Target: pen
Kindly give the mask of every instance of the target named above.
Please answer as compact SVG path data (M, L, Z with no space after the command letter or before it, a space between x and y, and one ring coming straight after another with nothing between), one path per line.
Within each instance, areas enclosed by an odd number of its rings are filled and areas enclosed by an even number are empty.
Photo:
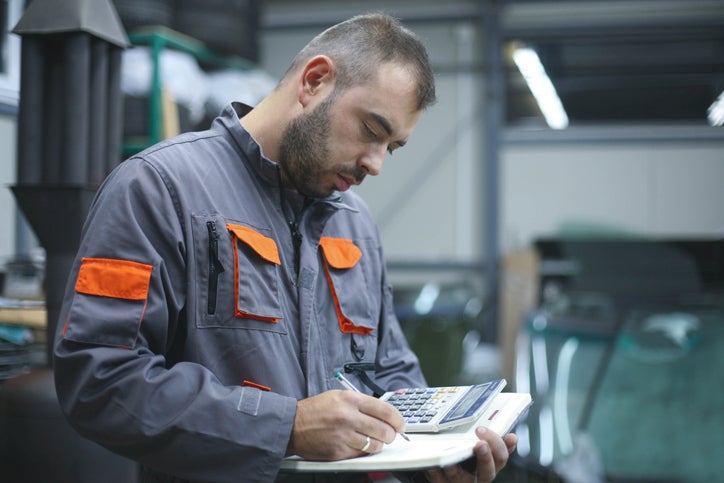
M338 381L342 385L347 389L356 392L361 392L343 375L338 371L333 375ZM403 432L398 433L406 440L410 441L409 437Z

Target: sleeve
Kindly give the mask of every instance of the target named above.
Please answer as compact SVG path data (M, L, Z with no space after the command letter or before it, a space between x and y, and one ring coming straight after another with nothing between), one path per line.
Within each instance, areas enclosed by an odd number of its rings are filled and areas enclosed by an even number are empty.
M382 296L382 303L379 327L377 356L376 361L376 381L379 386L387 390L395 390L400 388L425 386L426 382L420 367L418 358L410 347L402 330L398 319L394 311L393 295L392 288L386 280L386 271L383 267L381 286Z
M80 248L69 277L54 345L54 367L57 393L61 407L71 424L84 436L116 452L156 470L181 477L209 481L274 481L287 446L296 410L296 400L250 387L224 386L208 369L192 362L169 363L164 356L176 332L184 331L187 284L187 254L183 218L179 213L177 197L154 168L141 160L133 159L122 163L103 185L92 206L82 234Z

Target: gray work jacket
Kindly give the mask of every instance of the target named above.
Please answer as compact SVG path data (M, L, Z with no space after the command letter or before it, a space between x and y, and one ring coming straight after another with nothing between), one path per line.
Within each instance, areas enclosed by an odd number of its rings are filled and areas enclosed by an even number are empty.
M126 161L110 174L97 194L84 227L79 251L69 278L54 347L55 378L61 407L75 428L89 438L156 471L194 480L227 482L276 480L291 432L298 400L337 387L332 375L349 362L373 362L374 378L381 387L391 389L424 384L417 360L406 342L394 313L378 232L368 208L354 192L335 193L327 199L304 200L291 190L280 196L278 165L263 156L259 146L238 120L250 108L237 103L228 106L207 131L185 134L152 147ZM297 217L301 241L296 249L289 227L289 217ZM349 375L360 388L364 387L354 375Z

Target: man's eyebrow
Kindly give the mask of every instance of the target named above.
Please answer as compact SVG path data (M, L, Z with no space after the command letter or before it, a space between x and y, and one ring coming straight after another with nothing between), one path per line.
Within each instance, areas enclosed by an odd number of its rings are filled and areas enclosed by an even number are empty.
M372 116L377 122L386 132L388 136L392 136L393 132L392 127L389 121L383 116L379 114L375 113L371 113Z
M372 112L371 115L376 121L385 131L390 138L393 134L393 130L391 125L387 118L379 114ZM406 140L399 140L395 142L400 148L406 144Z

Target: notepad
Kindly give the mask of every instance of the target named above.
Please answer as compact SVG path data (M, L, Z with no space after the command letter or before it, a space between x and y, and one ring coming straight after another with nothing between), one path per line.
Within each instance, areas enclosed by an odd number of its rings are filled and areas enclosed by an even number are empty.
M344 472L377 471L398 471L417 470L449 466L465 460L473 456L473 449L478 439L475 433L475 427L484 426L502 436L508 433L525 413L532 403L531 395L523 393L499 393L483 414L475 422L437 433L409 433L410 442L406 441L400 436L378 453L344 460L327 462L305 460L297 456L291 456L284 459L280 470L287 472Z

